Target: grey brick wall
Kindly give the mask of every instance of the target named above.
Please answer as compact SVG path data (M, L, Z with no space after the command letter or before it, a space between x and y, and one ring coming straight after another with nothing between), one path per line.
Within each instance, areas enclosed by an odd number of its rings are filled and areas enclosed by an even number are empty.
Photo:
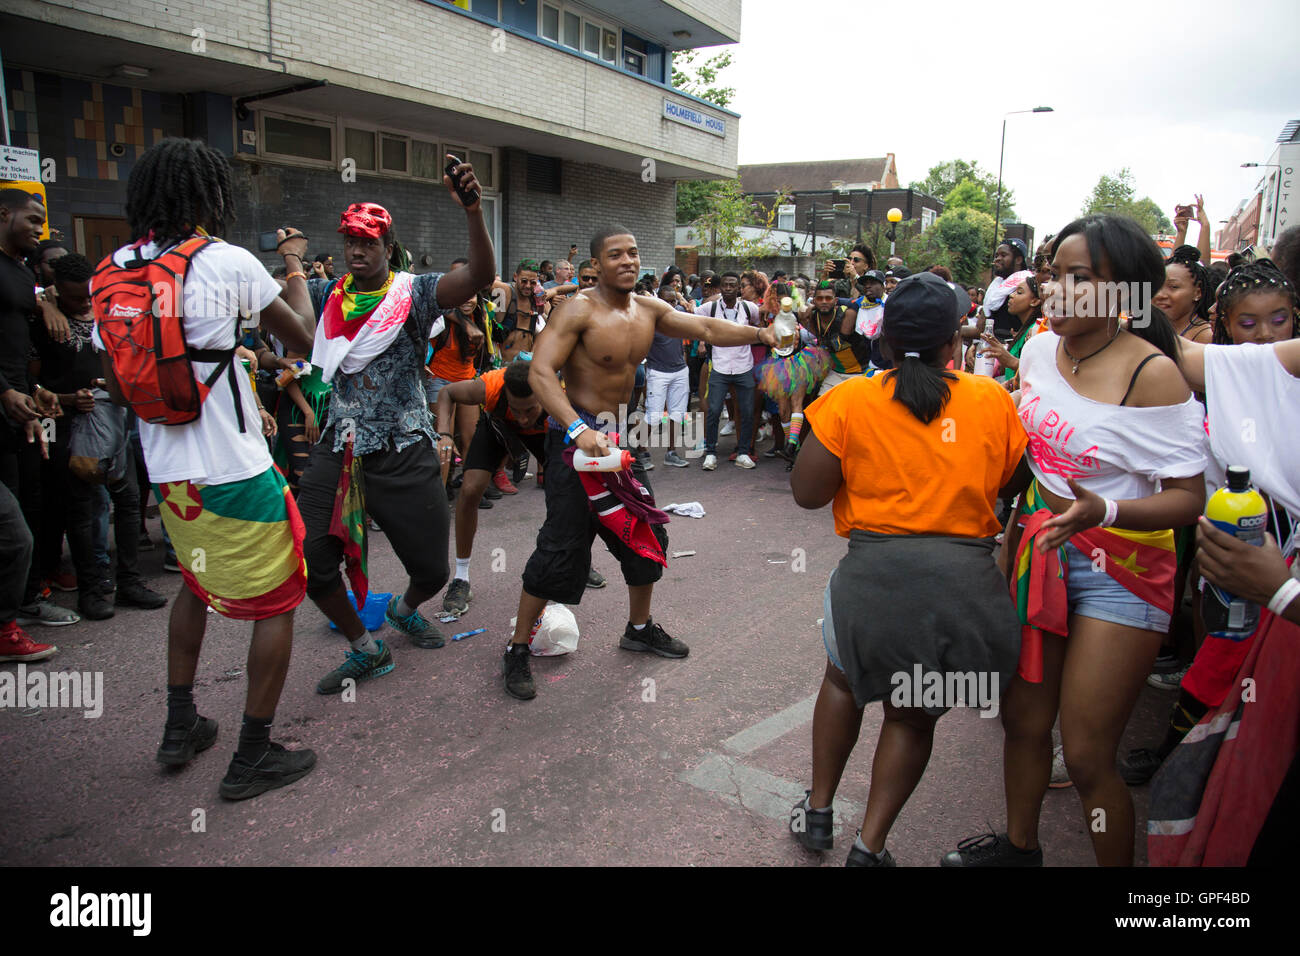
M508 180L504 268L511 272L521 257L557 259L567 254L570 243L578 243L580 255L586 256L591 235L608 224L622 224L636 235L643 263L662 271L673 262L675 203L674 182L643 183L640 175L603 166L565 161L562 166L560 195L527 191L524 154L512 151L507 154Z

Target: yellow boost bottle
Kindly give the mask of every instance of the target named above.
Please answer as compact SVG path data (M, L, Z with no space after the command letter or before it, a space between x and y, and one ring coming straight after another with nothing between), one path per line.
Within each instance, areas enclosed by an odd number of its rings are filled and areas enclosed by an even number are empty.
M1232 466L1227 469L1227 485L1214 493L1207 503L1205 515L1218 529L1256 546L1263 545L1268 519L1268 506L1262 495L1251 485L1249 468ZM1202 595L1202 612L1207 635L1241 641L1255 631L1260 615L1259 606L1206 581Z

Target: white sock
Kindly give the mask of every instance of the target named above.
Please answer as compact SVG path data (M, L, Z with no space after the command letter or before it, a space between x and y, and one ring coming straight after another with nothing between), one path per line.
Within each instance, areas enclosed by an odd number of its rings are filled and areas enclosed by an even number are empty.
M469 574L470 558L460 559L459 556L456 560L456 565L454 579L462 579L469 582Z
M862 840L859 832L855 840L855 847L864 852L874 860L879 860L881 856L869 850L869 849ZM882 848L882 855L883 853L883 846Z
M649 622L647 622L640 625L633 624L632 626L634 630L639 631L643 630L647 626Z
M363 636L355 640L349 642L353 650L362 652L371 655L379 653L379 647L372 635L367 631Z

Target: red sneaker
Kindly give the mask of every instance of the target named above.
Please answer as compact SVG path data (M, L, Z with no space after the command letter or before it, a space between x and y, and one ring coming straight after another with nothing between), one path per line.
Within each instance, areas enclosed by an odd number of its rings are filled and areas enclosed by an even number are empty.
M56 646L36 643L15 620L6 624L0 625L0 662L30 662L44 660L54 655L59 650Z
M502 468L493 474L493 482L496 488L504 494L509 495L513 495L518 493L518 489L510 480Z

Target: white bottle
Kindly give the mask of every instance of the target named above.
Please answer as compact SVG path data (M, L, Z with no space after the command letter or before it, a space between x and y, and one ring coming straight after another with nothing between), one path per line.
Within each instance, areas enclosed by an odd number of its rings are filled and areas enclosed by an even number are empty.
M995 357L982 340L977 339L975 346L977 350L974 365L974 374L989 377L993 377L996 364ZM984 327L983 334L992 336L994 328L994 322L993 318L987 318Z
M793 299L787 296L781 299L781 310L773 320L773 329L778 339L778 345L773 351L778 357L787 357L793 353L798 341L798 322L793 310Z
M634 460L630 450L614 448L609 454L598 457L590 457L580 450L575 450L573 458L573 466L576 471L583 472L610 472L627 470L631 468Z

